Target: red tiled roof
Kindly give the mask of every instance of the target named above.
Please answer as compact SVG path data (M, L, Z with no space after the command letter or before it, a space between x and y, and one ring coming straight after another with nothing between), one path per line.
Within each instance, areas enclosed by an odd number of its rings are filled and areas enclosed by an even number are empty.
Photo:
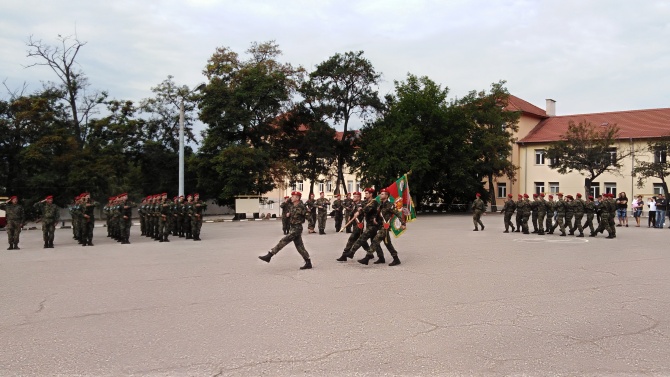
M524 113L542 118L547 117L546 111L532 104L513 95L509 95L508 104L506 109L512 111L521 111Z
M528 135L519 141L523 143L532 143L549 142L561 140L561 136L567 131L570 120L576 124L583 122L588 122L595 125L612 124L616 124L619 128L619 139L641 139L656 138L666 136L670 136L670 108L639 110L599 113L570 115L550 117L543 120L535 126Z

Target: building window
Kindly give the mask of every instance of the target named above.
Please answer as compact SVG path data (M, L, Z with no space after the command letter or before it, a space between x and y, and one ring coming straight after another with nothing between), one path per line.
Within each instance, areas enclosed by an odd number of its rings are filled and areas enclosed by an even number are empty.
M296 184L296 191L298 191L302 192L303 190L303 181L297 181Z
M654 183L653 188L654 195L665 194L662 183Z
M333 185L332 181L328 181L327 183L326 181L326 191L328 192L332 192L333 190Z
M560 188L559 187L559 183L557 182L549 182L550 193L554 194L558 193Z
M605 193L611 194L615 196L616 196L617 191L616 190L616 183L607 183L607 182L604 184L605 188Z
M350 180L348 181L347 182L347 192L354 192L353 187L354 181Z
M360 192L361 190L361 183L362 182L358 181L356 183L356 191Z
M554 168L559 166L560 162L560 158L558 157L554 157L549 160L550 167Z
M325 184L323 183L319 183L319 192L325 192Z
M597 198L600 194L600 186L598 182L591 182L590 190L589 195L594 196L592 197Z
M654 162L657 163L666 163L667 154L667 150L663 148L658 147L655 149L654 158Z
M607 152L610 164L614 165L615 163L616 165L617 157L617 151L616 147L612 147L614 148L609 148Z
M545 190L545 186L544 182L535 182L535 193L538 194L543 193Z
M543 150L535 150L535 165L544 165L545 163L545 151Z
M499 198L503 198L507 196L507 190L506 183L498 183L497 186L497 197Z

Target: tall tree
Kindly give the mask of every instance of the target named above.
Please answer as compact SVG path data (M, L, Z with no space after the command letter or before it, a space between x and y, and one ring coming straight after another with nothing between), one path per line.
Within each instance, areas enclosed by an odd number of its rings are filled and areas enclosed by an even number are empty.
M477 155L477 172L478 176L487 178L488 184L488 190L482 197L485 201L492 200L492 211L496 211L496 207L494 191L494 177L506 176L511 181L515 180L517 167L513 165L510 159L514 140L513 133L519 129L517 123L522 113L510 111L506 109L509 97L509 93L504 86L505 80L492 84L489 92L481 91L473 91L458 101L457 105L464 109L467 119L472 122L472 132L471 141L473 150Z
M336 125L343 125L343 136L338 146L337 155L337 176L335 192L338 192L341 184L346 194L346 187L344 183L343 166L350 162L354 152L353 145L354 134L349 131L350 121L356 116L364 120L369 115L382 107L376 88L381 78L381 74L377 73L369 60L363 57L363 51L336 54L318 65L314 71L310 73L309 78L300 89L307 105L319 116L326 120L330 120Z
M554 143L546 149L546 154L550 161L550 167L557 170L561 175L576 171L587 177L585 187L585 192L590 192L590 186L592 181L605 172L618 173L622 166L622 161L633 152L625 148L618 149L615 145L618 139L619 129L616 124L609 124L596 126L588 122L575 123L570 121L566 133L561 136L561 140Z
M261 194L274 189L276 181L282 181L274 173L283 171L276 166L289 156L280 156L273 146L279 132L277 121L292 105L292 98L303 77L304 70L279 61L282 52L274 42L254 43L247 52L251 57L242 61L236 53L227 48L218 48L210 59L203 73L209 81L203 91L200 118L208 126L204 133L204 139L197 158L199 187L223 203L232 203L236 194Z
M69 120L73 134L77 141L80 148L83 148L88 128L88 122L96 107L104 101L107 96L107 92L86 92L90 85L87 76L78 67L76 59L80 49L87 44L81 41L75 36L62 36L58 34L58 45L50 45L30 36L27 44L29 48L27 57L38 59L36 63L28 65L28 67L39 66L49 67L56 75L60 83L59 87L63 95L62 99L66 102L71 116Z
M653 156L651 161L638 158L635 159L636 165L633 171L638 178L637 184L639 188L642 188L647 180L651 178L655 178L660 179L665 193L668 193L668 183L667 185L666 177L670 176L670 165L667 159L670 148L670 136L666 136L661 139L648 142L646 149L648 153L642 156Z

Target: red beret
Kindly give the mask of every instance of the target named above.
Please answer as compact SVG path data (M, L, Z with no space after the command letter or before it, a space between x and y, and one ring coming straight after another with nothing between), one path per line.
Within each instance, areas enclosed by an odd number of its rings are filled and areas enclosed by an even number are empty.
M522 194L518 194L518 198L523 198L523 195Z
M10 201L14 199L18 199L18 197L16 196L11 196L9 199Z
M346 195L349 196L351 195L351 192L347 192Z
M302 195L302 193L298 191L294 191L290 194L293 196L297 196L301 197Z
M587 197L592 200L594 199L594 197L590 195Z
M374 194L375 192L375 190L373 188L369 187L365 189L364 190L364 191L369 193Z
M380 193L389 193L389 191L385 188L384 188L380 190Z
M476 197L480 197L482 195L480 193L476 193Z
M335 197L340 197L341 195L340 194L336 194Z
M524 193L523 196L525 198L529 198L528 194L526 193Z
M168 193L164 192L160 195L163 196L167 196L167 194Z
M199 198L199 193L194 193L193 195L194 197L198 196Z
M539 196L541 197L545 197L545 194L544 193L540 193Z
M533 195L533 198L537 198L538 196L537 192L536 194L535 192Z
M189 194L188 193L187 198L189 197L193 197L193 195L191 194Z
M508 198L512 198L513 196L510 192L507 196Z
M52 195L48 195L45 199L48 199L46 200L51 199L53 200L53 196Z
M551 194L547 197L553 199L553 195L552 196Z
M289 197L290 196L285 196L284 199L288 199Z
M567 195L567 198L572 199L573 199L573 196L571 195Z
M558 194L557 192L557 196L558 196L562 197L563 195L563 194L559 192Z
M579 199L580 197L581 199L582 195L581 193L577 193L576 195Z
M357 191L352 194L355 196L361 196L361 192ZM349 194L350 193L346 194L349 195Z

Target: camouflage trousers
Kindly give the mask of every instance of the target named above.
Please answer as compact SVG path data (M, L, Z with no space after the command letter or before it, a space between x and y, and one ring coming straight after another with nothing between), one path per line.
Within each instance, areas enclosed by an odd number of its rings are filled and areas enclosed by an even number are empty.
M525 234L529 233L528 221L530 217L530 213L522 213L521 224L522 228L522 232Z
M327 218L327 212L323 211L325 212L322 212L318 213L318 227L320 231L324 231L325 229Z
M518 211L517 210L515 219L516 229L517 232L521 231L522 227L522 223L523 215Z
M122 239L127 240L129 239L130 233L130 229L132 225L132 223L131 219L125 219L121 218L119 225L120 223L119 235Z
M533 231L536 232L538 231L538 215L539 215L537 211L532 211L531 214L531 219L533 227Z
M554 231L558 226L561 232L561 233L565 233L564 216L563 214L559 213L556 222L551 229L551 232L555 232Z
M18 244L19 242L19 236L21 232L21 223L16 221L8 221L6 226L6 230L8 237L8 242L10 245L13 244Z
M484 225L480 219L481 219L482 211L480 210L474 210L473 213L473 222L475 229L478 229L478 225L481 226L482 230L484 227Z
M583 228L587 228L587 226L592 234L595 233L594 225L593 224L594 214L592 213L587 213L586 216L586 221L583 225Z
M200 216L195 215L192 217L191 226L191 230L193 238L199 238L202 226L202 217Z
M314 213L308 213L307 216L308 226L308 230L314 230L316 222L316 214Z
M368 225L362 232L361 234L354 243L351 247L350 252L353 256L358 249L364 245L367 245L367 240L372 240L377 234L379 227L377 226L372 226ZM371 248L366 251L369 255L373 250L378 252L379 255L382 251L378 243L376 246L376 249L372 249L372 241L371 244Z
M344 220L348 222L349 221L351 220L351 216L352 214L349 210L345 210L344 213ZM346 232L349 233L351 233L354 226L355 226L355 222L351 222L346 228Z
M359 238L363 233L363 229L359 228L356 223L353 228L353 231L349 237L346 245L343 252L347 253L351 252L352 247ZM367 241L368 240L364 240L361 245L366 252L370 250L370 247Z
M564 222L565 228L569 230L571 232L573 232L573 224L572 224L574 216L574 213L566 213Z
M583 213L576 213L574 219L574 223L570 233L574 233L575 230L578 230L580 234L583 234L583 228L584 230L582 223Z
M159 224L158 235L163 237L167 237L169 234L169 223L168 219L161 216L159 219Z
M553 223L553 212L549 212L546 217L545 225L545 229L547 232L552 231Z
M95 221L92 215L89 219L85 219L85 222L81 225L83 225L82 230L82 236L85 244L86 243L92 243L93 233Z
M611 225L610 222L610 215L608 214L604 214L601 216L601 220L597 229L596 228L596 233L600 232L601 234L605 231L607 231L609 236L610 235L615 235L615 228L614 217L611 218Z
M514 228L515 228L511 221L512 215L515 213L511 212L505 212L504 215L504 221L505 231L509 231L510 226L514 232Z
M284 213L282 216L282 229L284 234L288 234L288 233L290 229L290 220Z
M341 228L342 225L343 215L341 211L335 211L334 218L335 224L335 228L336 232L339 232Z
M311 259L310 258L309 254L305 248L302 238L302 233L303 229L302 224L292 224L288 234L281 239L276 246L271 249L270 251L274 256L289 243L293 242L297 250L303 258L305 260Z
M141 235L145 235L146 233L146 220L144 216L145 215L140 215L140 227Z
M50 221L44 222L43 220L42 225L43 237L43 241L46 243L53 243L54 239L55 231L55 225L56 225L55 221Z
M544 225L546 214L546 212L538 212L537 215L537 227L538 233L544 233L545 231Z
M395 258L396 258L398 254L396 250L392 244L390 236L390 230L383 227L379 227L379 229L374 237L371 242L370 248L367 252L366 257L370 258L374 256L373 251L377 251L378 257L383 259L383 252L381 248L381 242L383 242L390 254Z

